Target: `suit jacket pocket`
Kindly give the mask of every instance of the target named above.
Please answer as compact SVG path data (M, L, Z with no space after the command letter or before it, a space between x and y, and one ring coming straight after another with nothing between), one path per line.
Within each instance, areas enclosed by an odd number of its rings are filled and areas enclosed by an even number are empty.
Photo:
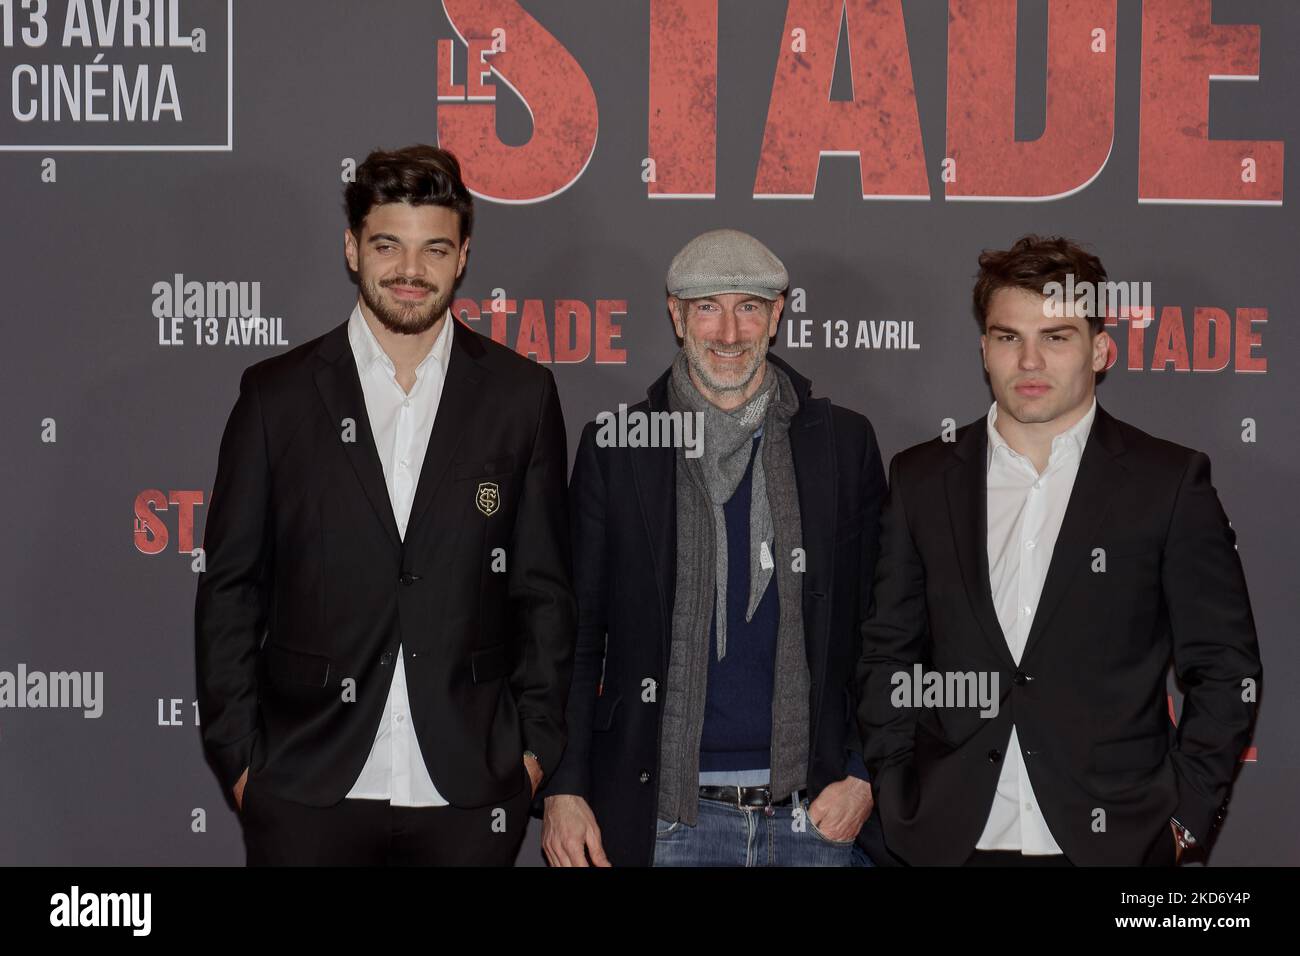
M275 644L267 644L268 670L273 680L323 688L328 686L332 667L331 659L322 655L299 651Z
M1169 739L1167 733L1158 733L1142 737L1095 744L1092 751L1093 768L1096 772L1105 773L1133 770L1150 770L1159 765L1169 751Z

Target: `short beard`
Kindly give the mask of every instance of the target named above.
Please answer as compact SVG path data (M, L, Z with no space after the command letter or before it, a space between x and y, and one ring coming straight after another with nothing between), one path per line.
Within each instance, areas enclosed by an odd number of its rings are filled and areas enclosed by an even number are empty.
M711 345L707 342L687 340L684 344L688 365L698 380L707 388L715 393L721 394L734 391L743 391L748 387L762 367L767 349L767 342L764 338L754 345L752 364L747 368L734 380L722 381L714 379L703 354Z
M388 331L395 334L418 335L431 329L446 311L451 301L452 290L433 297L433 301L426 307L413 303L393 309L384 302L382 287L387 284L413 285L409 282L393 282L385 283L362 281L359 285L362 299L371 312ZM416 287L433 289L426 283L413 283Z

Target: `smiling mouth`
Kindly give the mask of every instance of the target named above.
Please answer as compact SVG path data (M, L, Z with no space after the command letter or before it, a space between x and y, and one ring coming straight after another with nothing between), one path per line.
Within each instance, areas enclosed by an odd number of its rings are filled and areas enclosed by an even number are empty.
M421 298L433 291L424 287L415 287L396 285L392 285L388 287L391 292L400 297L405 298Z
M713 354L725 359L732 359L737 358L745 353L745 349L727 350L722 350L710 347L709 351Z

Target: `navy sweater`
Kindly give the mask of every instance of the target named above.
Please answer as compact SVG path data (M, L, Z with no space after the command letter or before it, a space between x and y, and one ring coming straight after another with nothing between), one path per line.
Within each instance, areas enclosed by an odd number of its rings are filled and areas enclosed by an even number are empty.
M721 662L717 660L716 619L711 612L705 713L701 737L700 772L770 769L771 724L776 650L779 627L779 600L776 574L771 577L752 620L746 622L750 566L749 514L752 497L752 469L762 430L753 440L749 465L733 496L724 506L728 558L727 607L727 654ZM846 753L845 773L867 781L869 777L861 755L850 751Z
M749 465L731 499L723 506L727 538L727 647L725 659L717 660L716 619L711 613L705 714L701 738L700 765L701 772L769 769L775 658L779 625L779 598L775 574L770 579L751 621L745 620L749 594L750 556L749 518L752 495L752 468L760 437L754 437Z

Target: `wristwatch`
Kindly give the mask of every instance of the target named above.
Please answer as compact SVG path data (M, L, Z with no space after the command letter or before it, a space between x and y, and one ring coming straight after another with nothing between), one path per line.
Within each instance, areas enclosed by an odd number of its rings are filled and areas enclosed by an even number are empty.
M1174 834L1179 847L1185 851L1197 845L1197 842L1188 829L1181 824L1176 818L1170 818L1174 828Z

